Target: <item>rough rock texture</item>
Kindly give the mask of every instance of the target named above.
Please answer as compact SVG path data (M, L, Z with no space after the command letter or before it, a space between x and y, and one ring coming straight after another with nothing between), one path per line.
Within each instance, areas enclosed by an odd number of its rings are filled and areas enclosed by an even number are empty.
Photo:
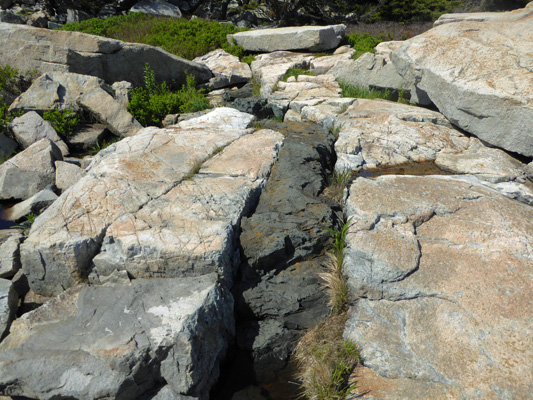
M193 61L207 66L213 73L214 77L210 79L208 86L211 88L216 89L221 88L240 83L246 83L251 79L252 75L250 67L245 62L240 62L238 57L228 54L223 49L218 49L196 58Z
M119 250L121 241L135 243L135 230L144 231L147 237L145 245L132 247L140 252L138 257L125 246L123 255L141 276L176 276L194 272L195 265L173 264L169 259L159 267L151 262L159 260L159 253L166 240L170 241L164 250L181 259L195 260L203 274L209 264L213 271L218 267L214 262L221 257L229 254L233 235L231 227L237 217L233 214L224 217L223 211L202 208L201 192L194 190L208 190L208 186L201 186L202 179L209 180L210 168L217 168L216 160L225 160L224 151L202 167L203 163L221 149L252 131L246 128L254 117L229 108L218 108L203 116L185 121L174 127L165 129L147 128L134 137L127 138L100 152L89 167L88 174L65 192L53 205L37 218L22 250L23 268L28 277L32 289L41 294L56 294L71 286L91 268L91 261L100 251L102 245L113 247L113 240L117 239L115 245ZM220 180L233 184L242 179L246 189L235 190L235 198L246 199L251 193L254 177L260 179L265 176L275 154L272 141L267 140L265 149L252 147L233 159L241 165L229 164L212 174L220 174ZM148 229L150 221L163 223L164 215L157 210L156 204L168 204L169 217L180 210L190 210L189 217L181 216L184 225L174 225L168 220L168 227L153 225L158 232ZM190 205L172 205L164 200L174 197L190 201ZM217 187L216 179L211 190L224 201L224 187ZM210 237L213 242L207 247L197 245L202 237ZM196 219L203 215L207 217L211 212L212 220L199 223ZM257 155L257 161L242 158L244 154ZM251 145L254 139L250 138L243 141ZM201 166L203 174L195 177ZM101 269L106 257L102 257Z
M0 278L12 278L20 268L20 258L19 247L24 237L19 232L10 230L0 230Z
M232 280L232 266L239 259L235 253L238 227L241 216L248 213L257 201L257 196L267 177L283 139L279 133L262 129L252 135L246 135L236 140L204 164L196 175L178 185L166 194L151 202L136 213L123 215L107 229L100 253L94 259L94 273L100 276L108 275L115 269L125 269L132 277L167 277L197 275L215 271L228 280Z
M24 200L32 196L49 185L54 183L55 171L54 161L63 160L61 152L57 146L51 141L45 138L32 145L25 150L0 165L0 199L15 199Z
M0 57L4 63L23 71L38 69L42 74L54 71L71 72L99 77L111 84L118 81L128 81L135 85L140 86L144 83L143 74L145 63L149 63L158 80L170 82L174 81L178 84L185 84L185 72L196 77L196 82L201 83L210 79L212 75L208 68L202 65L180 58L155 47L141 44L125 43L120 41L77 32L55 31L22 25L0 23Z
M500 12L485 12L463 13L455 13L442 15L434 22L434 26L456 22L468 21L473 22L483 22L503 20L516 21L533 14L533 6L529 4L525 6L525 8L516 10L503 14Z
M16 98L9 108L10 111L36 111L42 114L44 111L54 109L68 109L76 111L80 109L77 103L78 97L83 93L90 90L98 88L103 88L110 90L102 79L87 75L83 75L75 73L55 71L43 74L33 82L29 89Z
M104 90L100 88L96 88L82 94L77 100L78 105L82 108L87 111L108 128L115 135L121 137L126 137L135 135L143 126L125 109L121 103L116 100Z
M54 192L49 189L44 189L28 199L16 204L5 211L3 216L5 220L17 221L21 220L25 216L29 215L31 213L38 215L40 213L56 200L58 197Z
M265 52L270 52L286 50L323 51L336 48L344 34L345 27L341 25L344 29L336 29L337 26L314 26L290 27L271 29L263 29L237 33L232 35L228 35L228 39L243 47L246 51Z
M74 152L86 152L101 144L106 140L113 140L117 138L111 135L104 124L81 124L74 128L72 135L67 138L69 148ZM106 138L107 136L111 136L111 138Z
M394 50L401 46L402 42L382 42L375 47L376 53L366 53L360 56L357 60L349 59L340 60L326 72L334 76L338 81L366 89L371 88L381 90L387 90L397 92L402 89L409 89L408 83L399 75L390 59L390 53Z
M4 336L7 333L17 309L18 296L15 290L14 290L12 282L8 280L0 278L0 341Z
M27 148L38 141L44 138L47 138L56 144L64 156L69 155L69 150L66 144L61 139L51 124L34 111L31 111L13 120L10 124L10 126L16 139L23 148Z
M135 280L130 284L74 288L36 310L18 319L12 327L11 334L0 345L0 386L5 394L43 399L63 398L92 399L99 398L136 399L151 389L168 384L175 392L205 399L210 386L218 377L218 362L225 352L228 338L233 334L232 297L218 286L215 274L195 278Z
M132 12L140 12L142 13L168 17L181 18L182 16L180 9L176 6L165 1L161 0L142 0L134 5L129 11Z
M361 298L354 307L344 335L359 344L365 365L380 377L376 387L361 386L373 399L424 398L527 398L532 389L530 361L533 356L530 340L531 334L531 297L533 290L531 280L523 278L532 275L533 209L478 185L449 177L383 176L375 179L357 179L351 187L347 203L347 215L353 219L348 234L344 268L353 294Z
M533 40L533 5L529 3L529 16L515 18L513 12L504 14L489 22L478 22L466 21L438 26L405 42L399 49L391 53L391 58L399 74L416 87L416 91L424 93L453 124L476 136L492 145L533 158L533 134L531 128L533 124L533 56L531 44ZM417 96L412 90L412 98Z
M55 182L56 187L62 191L64 191L75 184L79 180L85 175L85 171L78 166L72 163L68 162L60 161L56 161L55 165L56 169Z

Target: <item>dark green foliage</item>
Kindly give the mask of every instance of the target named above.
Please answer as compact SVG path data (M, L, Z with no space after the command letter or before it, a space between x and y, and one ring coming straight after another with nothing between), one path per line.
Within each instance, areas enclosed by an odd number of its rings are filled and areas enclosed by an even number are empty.
M128 108L129 112L144 126L154 125L160 126L163 119L167 114L182 113L186 113L200 111L210 107L208 99L203 95L202 90L197 90L194 76L187 75L185 84L177 91L172 92L164 81L159 87L155 82L155 74L147 64L144 72L145 84L145 88L134 88L130 93L131 98Z
M355 52L353 56L354 60L358 58L363 54L368 52L375 53L374 48L380 43L384 41L388 41L392 40L391 35L382 33L376 36L369 33L362 33L357 31L346 36L346 41L350 46L354 48Z
M382 91L373 88L369 89L359 88L361 87L351 85L341 82L339 82L342 92L342 97L359 98L374 99L379 98L387 100L390 100L392 96L388 90Z
M171 53L187 59L192 59L207 53L218 48L222 48L226 51L239 57L245 52L241 46L229 45L226 36L242 30L230 24L221 24L215 21L208 21L201 19L188 20L184 18L158 17L141 13L130 13L125 15L111 17L105 20L95 18L76 23L66 24L61 30L76 31L108 37L128 42L142 43L160 47Z
M0 134L7 134L9 130L9 123L15 118L22 115L24 112L10 113L8 112L9 104L6 104L1 92L6 92L12 95L20 95L22 88L25 84L23 78L19 76L19 71L7 65L0 67Z
M73 128L77 126L80 122L80 120L77 116L76 113L69 109L63 110L59 110L56 109L52 110L48 110L43 113L43 119L49 121L59 135L63 137L69 137L73 132Z
M384 20L389 21L407 22L420 21L434 21L443 14L451 12L463 3L461 1L453 0L388 0L371 16L368 22Z

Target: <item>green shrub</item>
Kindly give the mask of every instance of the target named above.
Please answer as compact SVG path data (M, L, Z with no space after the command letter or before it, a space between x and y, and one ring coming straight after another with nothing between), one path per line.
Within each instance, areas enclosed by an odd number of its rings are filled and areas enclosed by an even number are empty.
M388 41L392 40L392 35L382 33L376 36L369 33L354 32L346 36L346 41L350 46L354 48L355 52L352 59L357 59L363 54L368 52L375 53L375 46L384 41Z
M67 137L72 135L74 127L75 127L80 123L80 119L79 119L74 111L68 109L60 110L55 109L53 110L48 110L43 113L43 119L49 121L59 135L63 137Z
M383 21L416 22L429 21L433 21L440 17L442 14L451 12L463 3L461 1L453 0L391 0L371 16L368 22Z
M144 73L145 87L134 88L130 93L131 98L128 107L129 112L144 126L153 125L160 126L164 117L169 114L195 112L210 108L209 100L203 95L202 90L197 90L194 76L187 75L185 84L177 91L172 92L164 81L159 87L155 82L155 74L150 68L148 64L146 64Z
M244 53L244 49L240 46L233 45L228 43L226 36L243 30L229 24L222 24L215 21L208 21L201 19L188 20L184 18L158 17L141 13L130 13L125 15L111 17L105 20L95 18L75 23L67 24L60 29L70 31L76 31L103 36L129 42L142 43L160 47L171 53L187 59L192 59L207 53L218 48L222 48L231 54L241 57Z

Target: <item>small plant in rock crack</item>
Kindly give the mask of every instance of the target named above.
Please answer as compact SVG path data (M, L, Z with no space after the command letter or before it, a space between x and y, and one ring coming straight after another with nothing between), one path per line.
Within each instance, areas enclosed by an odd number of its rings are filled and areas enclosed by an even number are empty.
M329 186L324 190L324 195L333 199L339 203L343 201L344 190L350 183L352 179L353 175L350 170L345 170L341 172L337 172L335 169L331 178Z
M49 121L56 131L59 136L63 137L67 137L72 135L74 128L80 123L80 119L77 117L76 113L72 110L67 109L63 110L53 109L55 110L48 110L43 113L43 119Z

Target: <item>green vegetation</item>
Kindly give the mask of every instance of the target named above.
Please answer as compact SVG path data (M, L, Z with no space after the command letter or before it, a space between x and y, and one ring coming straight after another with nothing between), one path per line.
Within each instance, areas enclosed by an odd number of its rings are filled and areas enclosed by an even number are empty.
M187 75L185 84L177 91L171 91L165 82L158 86L156 82L154 71L146 63L144 74L145 87L134 88L130 93L131 98L128 108L129 112L144 126L153 125L160 126L164 117L169 114L195 112L210 108L209 100L203 95L202 89L197 90L194 76Z
M77 116L75 112L69 109L61 110L56 109L52 110L48 110L43 113L43 119L49 121L56 131L61 137L67 137L73 134L73 129L80 123L80 119Z
M351 171L348 170L341 172L334 171L334 172L329 185L326 189L324 194L329 197L333 199L339 203L341 203L343 196L344 190L352 180L352 175Z
M241 57L241 61L246 63L247 64L251 66L252 62L255 61L255 56L256 55L251 54Z
M389 33L385 34L385 33L378 34L377 36L369 33L364 33L355 31L355 32L347 35L345 40L350 46L354 48L355 52L352 59L357 59L363 54L368 52L375 53L375 46L384 41L388 41L392 40L392 35Z
M243 31L230 24L223 24L213 21L208 21L201 19L188 20L184 18L159 17L141 13L130 13L125 15L111 17L104 20L96 18L66 25L60 29L70 31L77 31L116 39L128 42L142 43L160 47L171 53L187 59L192 59L207 53L218 48L222 48L229 53L241 57L244 52L242 46L230 45L225 35Z
M284 76L280 79L285 82L291 77L295 77L297 79L299 75L307 75L314 76L314 72L301 68L290 68L284 75Z
M302 384L303 395L309 399L326 400L341 400L356 387L357 382L350 382L350 375L355 367L361 360L357 346L350 341L343 338L344 327L347 319L346 314L348 306L348 285L342 270L346 235L352 219L348 219L340 229L325 228L332 234L333 242L329 255L330 260L327 266L327 271L319 275L324 281L327 289L332 312L321 324L307 332L297 345L294 356L298 367L298 377Z
M104 139L101 144L97 142L89 151L89 155L95 155L100 152L100 151L121 140L122 139L118 137L114 137L115 138L113 138L109 140Z
M410 22L427 21L433 21L440 17L442 14L451 12L463 3L461 1L453 0L391 0L384 2L383 7L377 7L377 10L372 14L367 22L386 21Z
M8 134L9 130L9 123L15 118L21 116L24 112L21 111L12 113L8 112L9 104L6 103L2 95L2 92L16 96L23 92L29 85L25 78L19 74L19 71L7 65L0 67L0 134Z
M372 88L366 89L356 86L347 84L343 82L339 82L342 92L342 97L358 98L373 99L379 98L380 99L390 100L392 96L389 90L382 91Z

